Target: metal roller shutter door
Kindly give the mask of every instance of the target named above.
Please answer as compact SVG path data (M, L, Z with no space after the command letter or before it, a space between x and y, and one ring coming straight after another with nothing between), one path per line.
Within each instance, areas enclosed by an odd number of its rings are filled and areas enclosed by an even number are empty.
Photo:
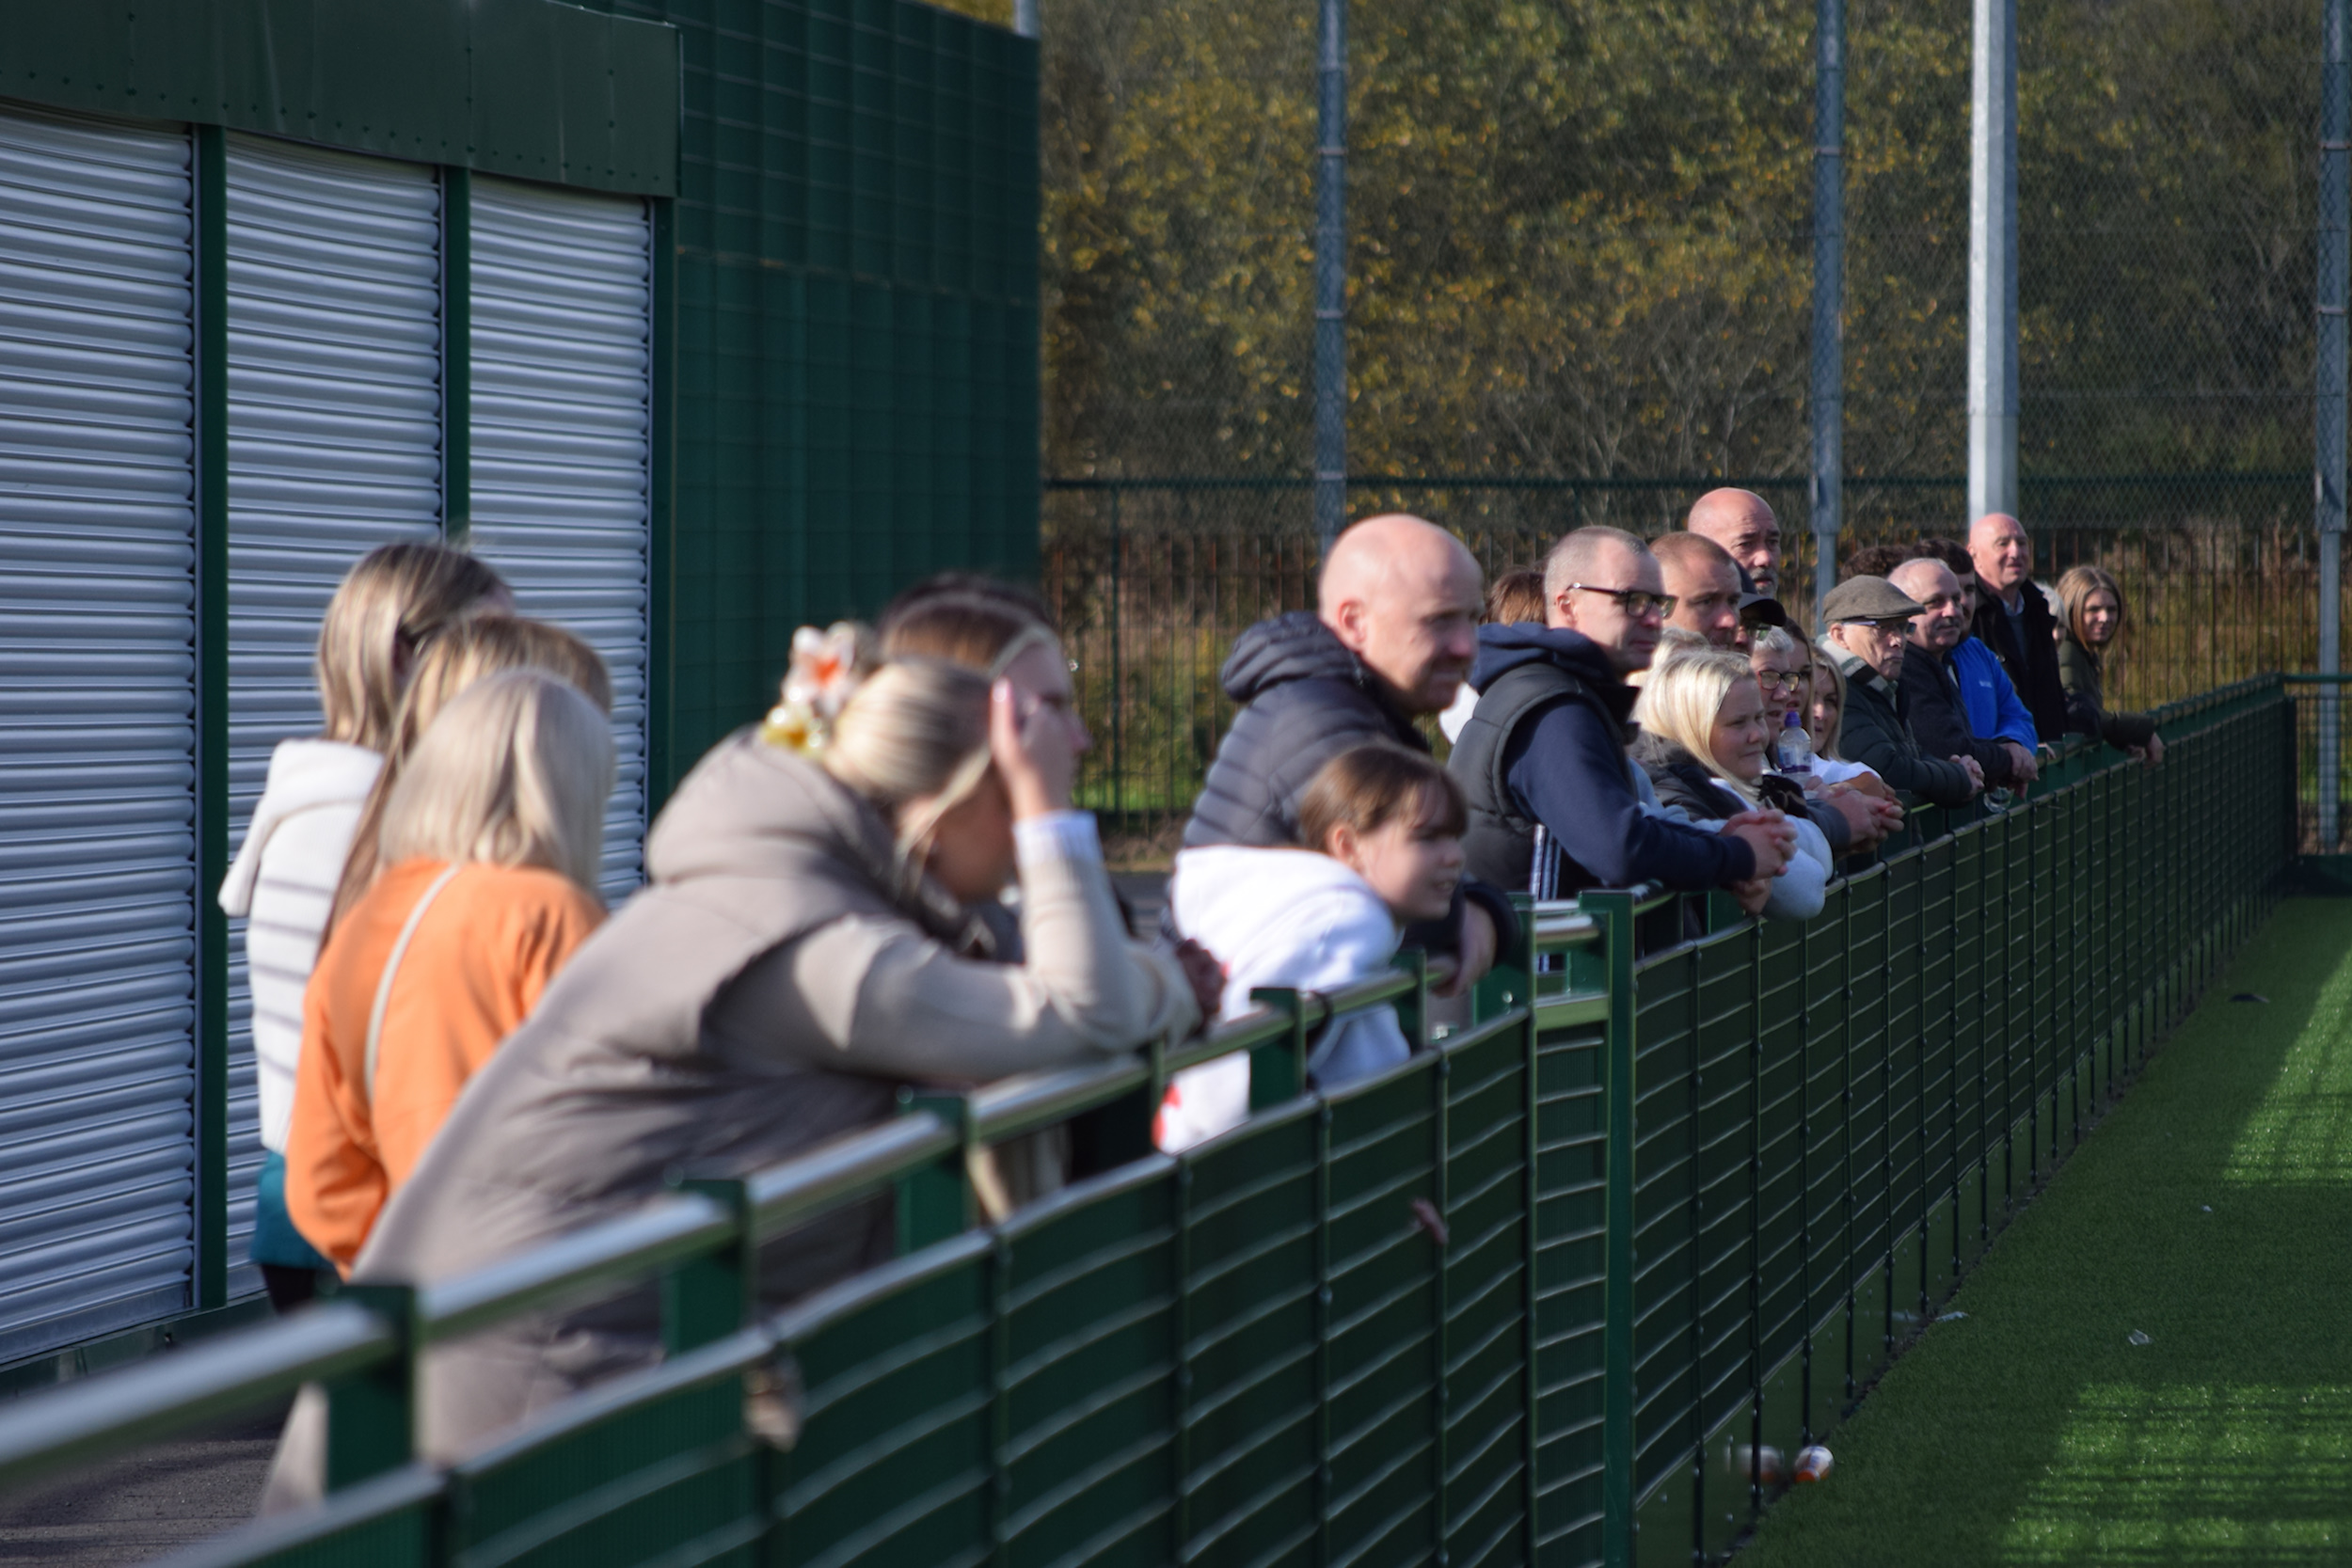
M229 138L227 168L230 702L231 844L241 843L276 743L320 729L312 664L320 615L341 578L368 549L396 539L438 537L440 523L439 183L429 169L243 135ZM253 1176L261 1158L242 923L232 928L229 1127L230 1292L259 1284L246 1264Z
M40 1351L185 1307L194 1259L195 543L190 144L185 135L0 113L0 1361Z
M475 177L471 210L471 543L513 583L520 608L581 634L605 657L613 679L617 779L606 826L603 892L614 902L639 884L644 825L649 589L650 226L645 203Z

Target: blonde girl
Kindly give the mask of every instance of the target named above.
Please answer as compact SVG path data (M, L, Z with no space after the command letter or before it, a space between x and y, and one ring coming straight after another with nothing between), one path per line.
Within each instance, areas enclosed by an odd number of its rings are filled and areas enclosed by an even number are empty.
M347 1274L386 1202L413 1169L466 1083L532 1010L541 992L604 916L592 889L600 859L603 811L613 782L613 745L603 711L566 682L540 670L491 673L457 694L422 735L388 802L378 843L382 872L328 940L305 998L305 1029L288 1149L287 1206L301 1233Z
M281 1311L311 1296L324 1260L287 1221L283 1198L284 1158L302 1032L302 999L369 791L376 780L408 676L437 637L472 612L512 602L498 573L467 552L436 543L400 543L377 547L353 567L332 596L321 623L313 668L326 724L318 736L286 739L273 752L262 799L218 897L228 915L245 918L263 1164L258 1180L252 1251L275 1307Z

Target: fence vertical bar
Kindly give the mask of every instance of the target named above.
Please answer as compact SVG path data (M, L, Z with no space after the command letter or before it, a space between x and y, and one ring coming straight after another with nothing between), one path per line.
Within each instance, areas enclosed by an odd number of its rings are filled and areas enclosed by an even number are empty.
M1843 164L1845 27L1844 0L1817 0L1813 215L1814 230L1810 384L1811 447L1810 525L1815 543L1815 602L1817 609L1835 584L1838 536L1842 526L1842 446Z
M1625 892L1590 892L1581 895L1579 908L1599 924L1608 999L1604 1070L1606 1124L1603 1440L1603 1561L1612 1568L1627 1568L1633 1560L1635 1302L1635 1179L1636 1011L1632 895Z
M198 127L194 134L194 243L193 246L196 515L197 696L197 883L194 916L197 945L195 1259L190 1305L199 1308L219 1307L227 1302L227 1202L228 991L230 969L227 915L213 892L220 887L229 866L229 530L228 525L226 133L218 127Z
M1344 522L1346 475L1345 372L1345 267L1346 0L1320 0L1315 269L1313 522L1319 545L1327 552Z
M349 1487L407 1464L413 1455L416 1406L415 1292L406 1285L345 1285L342 1296L389 1321L397 1332L399 1347L395 1356L328 1385L326 1395L328 1409L324 1483L329 1493Z
M2347 232L2348 206L2352 206L2352 63L2346 33L2352 30L2352 0L2324 0L2318 217L2318 271L2316 306L2314 494L2319 549L2319 673L2333 676L2341 668L2341 541L2345 527L2347 289L2352 277L2352 236ZM2318 850L2331 853L2340 846L2340 691L2332 682L2323 684L2318 694Z

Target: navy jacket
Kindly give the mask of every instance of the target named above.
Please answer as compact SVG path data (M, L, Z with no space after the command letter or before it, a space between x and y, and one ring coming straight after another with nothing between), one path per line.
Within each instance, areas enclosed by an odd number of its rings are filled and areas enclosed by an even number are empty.
M1561 892L1656 880L1677 890L1698 891L1748 879L1755 876L1755 857L1745 843L1690 826L1646 808L1629 769L1626 719L1633 698L1600 647L1576 631L1523 624L1484 626L1471 683L1482 692L1480 709L1511 703L1517 683L1504 678L1530 666L1548 665L1569 678L1553 700L1518 709L1502 732L1473 742L1474 715L1450 765L1470 800L1474 817L1543 825L1566 860Z

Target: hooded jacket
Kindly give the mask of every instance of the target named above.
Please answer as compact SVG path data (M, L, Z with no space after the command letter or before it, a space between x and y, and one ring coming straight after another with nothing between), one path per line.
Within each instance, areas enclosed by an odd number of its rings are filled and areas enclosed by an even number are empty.
M449 1278L642 1205L663 1192L668 1172L740 1177L895 1114L895 1088L904 1081L969 1082L1102 1058L1195 1025L1199 1009L1176 962L1129 942L1087 816L1069 812L1016 827L1027 963L1013 967L959 956L964 913L928 879L905 885L883 817L815 765L744 734L721 744L683 783L647 838L648 884L580 947L526 1022L471 1081L421 1162L385 1209L353 1277L421 1283ZM655 1358L659 1348L651 1302L644 1294L601 1308L517 1323L435 1350L427 1358L424 1448L438 1457L599 1376ZM760 1292L771 1307L888 1255L891 1227L887 1200L856 1207L797 1231L763 1254Z
M2066 699L2058 668L2055 621L2042 590L2030 579L2022 585L2021 615L2022 647L2001 599L1988 588L1983 589L1971 630L1993 650L2032 719L2040 742L2055 744L2067 731Z
M1976 635L1963 638L1950 655L1950 669L1960 687L1971 731L1980 737L2010 740L2031 751L2040 743L2032 718L1994 652Z
M1168 895L1182 928L1216 957L1226 976L1222 1016L1232 1019L1253 1009L1252 988L1282 986L1325 992L1380 975L1398 950L1400 932L1392 912L1360 876L1340 861L1308 849L1213 846L1182 851L1176 859ZM1158 1141L1165 1151L1176 1152L1237 1125L1248 1113L1248 1061L1240 1053L1178 1074L1161 1114ZM1323 1029L1306 1065L1318 1088L1327 1089L1405 1062L1411 1053L1393 1006L1386 1004L1336 1017Z
M1949 655L1938 655L1913 642L1906 650L1898 683L1904 717L1924 755L1931 757L1971 756L1979 763L1988 786L2004 787L2017 784L2011 757L1997 738L1979 736L1972 724L1955 664Z
M1470 807L1471 827L1464 841L1470 871L1501 887L1529 887L1534 831L1540 822L1563 856L1558 890L1563 895L1592 887L1626 886L1652 879L1678 890L1702 890L1753 878L1756 861L1747 845L1665 816L1645 803L1626 752L1634 690L1623 683L1601 647L1574 630L1519 624L1483 626L1471 681L1482 696L1448 763Z
M262 1142L272 1153L285 1151L303 1029L304 990L317 958L327 916L366 799L383 764L378 752L318 737L282 741L272 753L263 794L217 897L226 914L248 920L245 935Z
M1252 626L1238 637L1220 674L1224 690L1241 708L1220 744L1182 839L1185 850L1216 845L1281 847L1297 846L1299 799L1321 768L1342 752L1363 743L1384 741L1426 753L1431 749L1409 715L1398 710L1368 670L1311 611L1293 611ZM1504 945L1515 918L1507 896L1467 878L1460 895L1486 907ZM1423 923L1407 931L1406 941L1433 952L1453 952L1460 901L1445 922Z
M1856 655L1823 635L1820 645L1847 678L1848 701L1840 721L1837 749L1840 757L1873 768L1889 786L1943 806L1964 805L1975 794L1964 770L1955 763L1924 754L1904 713L1899 690ZM1910 663L1911 650L1906 650L1903 661Z

